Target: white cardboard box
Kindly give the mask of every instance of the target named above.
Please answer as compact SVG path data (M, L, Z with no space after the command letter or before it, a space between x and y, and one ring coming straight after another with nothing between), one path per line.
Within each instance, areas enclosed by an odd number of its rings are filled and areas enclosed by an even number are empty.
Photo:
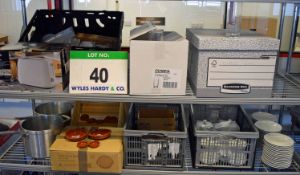
M131 31L132 39L130 43L130 62L129 60L130 67L130 95L185 95L186 91L187 72L188 54L188 41L177 33L173 32L163 32L153 35L156 27L146 24ZM157 36L162 36L159 34L163 34L163 40L159 40Z

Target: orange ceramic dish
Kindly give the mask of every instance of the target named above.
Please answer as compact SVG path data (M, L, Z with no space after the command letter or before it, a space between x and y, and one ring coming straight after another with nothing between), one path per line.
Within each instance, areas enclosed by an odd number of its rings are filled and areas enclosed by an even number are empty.
M111 134L111 130L107 129L97 129L93 128L93 130L92 128L88 134L88 136L90 139L97 140L101 140L109 138Z
M71 129L66 131L65 135L65 139L67 139L67 140L75 142L80 141L84 139L88 136L86 129L82 128L78 128L76 129Z
M95 148L99 147L100 143L101 142L94 140L96 141L92 141L88 143L90 144L88 146L91 148Z
M87 148L89 145L90 144L86 141L80 141L77 143L77 147L80 148Z

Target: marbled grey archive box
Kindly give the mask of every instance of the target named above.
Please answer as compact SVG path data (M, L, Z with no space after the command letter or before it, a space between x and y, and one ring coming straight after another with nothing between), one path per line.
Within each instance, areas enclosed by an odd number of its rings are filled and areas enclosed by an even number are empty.
M197 97L269 97L271 96L274 77L275 67L279 46L279 40L274 38L264 36L257 33L249 31L241 32L239 37L232 37L227 35L228 31L220 29L187 29L186 36L190 43L189 46L189 55L188 76L192 87Z

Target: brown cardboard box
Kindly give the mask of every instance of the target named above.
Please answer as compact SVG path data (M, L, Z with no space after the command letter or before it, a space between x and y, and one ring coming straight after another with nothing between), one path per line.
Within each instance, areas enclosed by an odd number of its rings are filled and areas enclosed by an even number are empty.
M100 146L97 148L91 148L79 149L77 146L77 142L71 142L63 138L59 138L55 140L55 142L51 145L50 149L51 165L51 169L55 171L63 171L86 172L111 173L121 173L123 165L123 152L122 137L111 137L108 139L100 141Z
M124 123L127 113L128 108L126 104L124 103L106 103L84 102L76 102L75 104L74 111L71 123L71 125L76 126L91 126L112 127L123 127ZM83 114L84 115L88 115L89 119L94 119L98 122L89 122L82 119ZM112 116L117 120L107 121L104 119L109 116Z
M7 44L8 44L8 36L0 34L0 46Z
M70 130L68 129L79 128L85 128L88 132L92 127L95 128L107 129L111 130L111 136L114 137L123 137L124 129L125 128L117 127L103 127L87 126L79 126L81 127L75 126L67 126L61 134L57 136L57 140L59 138L64 138L65 136L65 131Z
M240 25L241 29L247 30L252 29L250 30L254 30L266 36L275 37L276 39L277 23L278 19L276 18L264 17L260 17L244 16L243 15L242 20Z
M176 130L175 112L174 110L170 109L150 108L141 108L138 112L138 118L137 125L139 130L164 130L169 131Z

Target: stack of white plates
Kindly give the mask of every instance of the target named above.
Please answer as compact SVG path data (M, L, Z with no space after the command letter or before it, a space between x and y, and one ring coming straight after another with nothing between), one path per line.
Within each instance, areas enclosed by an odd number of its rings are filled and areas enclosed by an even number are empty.
M262 157L262 162L267 165L273 168L280 169L285 169L290 167L292 161L294 149L294 140L292 139L288 136L278 133L269 133L264 136L264 143Z

